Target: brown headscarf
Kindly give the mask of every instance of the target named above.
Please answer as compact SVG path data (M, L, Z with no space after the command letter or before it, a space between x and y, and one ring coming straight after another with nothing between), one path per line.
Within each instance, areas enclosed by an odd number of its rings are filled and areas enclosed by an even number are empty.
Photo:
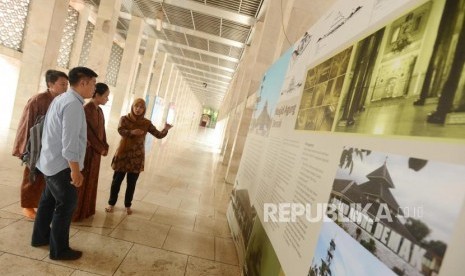
M145 131L147 131L149 124L150 126L150 121L144 118L144 116L146 112L146 105L145 101L141 98L136 98L138 99L135 99L131 107L131 110L126 117L137 127L135 128L139 128ZM144 107L144 112L140 115L136 115L134 112L135 105L142 103Z

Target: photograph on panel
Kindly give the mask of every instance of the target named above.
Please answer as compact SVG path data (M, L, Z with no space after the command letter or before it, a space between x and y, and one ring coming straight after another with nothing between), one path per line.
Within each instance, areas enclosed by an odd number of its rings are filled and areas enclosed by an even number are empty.
M352 49L350 46L349 48L328 59L322 63L308 70L299 106L299 109L295 125L296 130L330 131L332 127L347 70Z
M265 73L262 79L258 93L255 107L250 125L250 129L249 133L252 133L263 136L268 136L270 131L273 126L273 117L275 113L276 107L280 97L280 92L288 66L289 61L292 53L291 49L284 53Z
M263 275L272 276L285 276L275 250L259 219L256 219L254 223L247 250L245 260L245 264L243 267L243 275L248 276L259 276Z
M343 97L338 115L335 131L384 135L396 135L465 138L465 56L465 34L465 0L456 1L434 0L426 3L403 15L384 27L354 45L355 56L349 67L351 78Z
M309 271L308 276L335 275L346 275L369 276L375 275L380 276L386 276L390 275L395 276L394 272L367 250L363 247L343 229L335 223L329 220L324 222L320 232L320 234Z
M335 175L326 215L333 220L356 241L398 275L437 275L440 271L441 265L463 202L465 191L463 184L463 166L405 156L349 147L345 147L341 154L340 163Z

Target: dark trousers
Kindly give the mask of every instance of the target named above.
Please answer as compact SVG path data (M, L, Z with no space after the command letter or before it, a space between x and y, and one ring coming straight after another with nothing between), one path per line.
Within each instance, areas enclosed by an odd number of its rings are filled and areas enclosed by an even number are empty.
M32 245L36 246L41 245L50 244L50 257L55 258L59 257L69 249L69 233L72 216L77 204L77 192L76 187L71 184L70 168L68 168L52 176L45 176L46 186L41 196L34 224L32 238Z
M113 176L113 180L111 186L110 194L110 198L108 204L113 206L117 203L118 196L122 182L127 172L116 171L115 171ZM137 180L139 176L139 173L134 173L128 172L127 175L127 186L126 190L124 203L125 207L131 207L136 184Z

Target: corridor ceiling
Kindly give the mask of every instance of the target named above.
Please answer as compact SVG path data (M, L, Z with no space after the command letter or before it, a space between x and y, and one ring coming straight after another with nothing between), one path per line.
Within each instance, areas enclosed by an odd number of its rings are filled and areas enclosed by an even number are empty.
M168 60L175 64L203 106L218 109L224 97L243 54L245 46L250 44L253 34L253 28L265 0L122 0L121 8L116 31L125 39L132 16L143 17L147 25L144 31L144 38L155 37L160 41L159 51L168 53ZM84 0L97 12L101 0ZM156 31L156 18L163 18L162 31ZM143 50L147 39L143 39L141 47Z

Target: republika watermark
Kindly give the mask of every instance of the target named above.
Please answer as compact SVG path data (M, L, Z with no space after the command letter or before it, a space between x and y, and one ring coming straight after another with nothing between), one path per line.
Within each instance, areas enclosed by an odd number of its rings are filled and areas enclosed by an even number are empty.
M363 205L360 203L352 203L348 204L334 198L330 203L302 204L303 203L264 203L263 208L264 222L280 222L284 223L291 222L296 222L299 217L305 219L309 222L317 222L328 218L340 222L355 222L363 228L369 231L375 222L382 221L393 222L398 216L420 218L423 216L423 206L415 207L400 207L396 210L392 210L386 203L368 203Z

